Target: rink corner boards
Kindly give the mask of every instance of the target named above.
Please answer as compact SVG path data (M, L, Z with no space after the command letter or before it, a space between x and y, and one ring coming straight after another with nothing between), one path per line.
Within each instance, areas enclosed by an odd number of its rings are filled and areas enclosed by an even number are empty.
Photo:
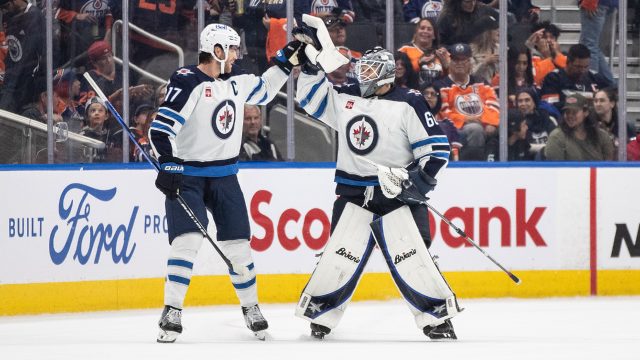
M161 308L162 302L164 278L141 279L21 284L0 284L0 316L135 309L150 308ZM530 271L515 271L522 280L522 285L515 285L503 272L445 272L445 276L460 299L471 298L498 298L502 297L519 298L588 296L593 293L606 296L615 295L640 295L640 270L601 270L597 272L597 289L593 289L593 280L589 270ZM227 276L223 275L208 276L194 276L187 295L185 306L199 306L237 304L237 298ZM305 274L258 275L259 296L262 303L295 303L309 276ZM381 301L400 298L399 293L388 273L367 273L363 277L354 295L353 301Z

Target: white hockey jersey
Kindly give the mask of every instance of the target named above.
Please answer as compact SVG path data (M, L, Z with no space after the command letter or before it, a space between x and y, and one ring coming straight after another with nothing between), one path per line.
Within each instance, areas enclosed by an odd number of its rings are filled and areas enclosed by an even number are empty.
M450 148L448 140L431 113L423 96L418 91L401 88L394 88L382 97L362 98L357 85L333 87L322 71L315 75L301 73L298 80L296 99L307 113L338 131L338 151L335 180L339 184L354 186L372 186L379 185L376 168L356 155L366 158L378 164L391 167L421 166L427 174L435 178L438 172L448 163Z
M149 136L155 153L159 156L173 156L184 160L184 175L211 177L229 176L238 172L237 163L242 141L242 133L245 104L263 105L270 102L286 81L289 76L275 66L270 68L260 77L249 74L238 75L230 74L218 79L211 78L194 66L179 68L170 78L165 99L150 127Z

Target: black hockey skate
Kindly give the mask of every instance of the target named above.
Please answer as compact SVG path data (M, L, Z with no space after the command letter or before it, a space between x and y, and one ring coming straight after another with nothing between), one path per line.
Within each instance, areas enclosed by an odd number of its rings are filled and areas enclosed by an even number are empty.
M157 337L157 342L162 343L173 343L181 332L182 332L183 328L181 324L181 309L176 308L171 306L165 305L165 306L158 324L160 329L160 331Z
M310 324L311 330L311 336L314 338L321 340L323 339L325 335L329 334L331 331L331 329L325 326L313 323Z
M458 338L457 337L454 331L453 325L448 318L444 323L434 326L425 326L423 329L424 334L433 340L444 339L450 339L454 340Z
M242 307L242 311L244 316L246 325L254 334L257 338L261 340L265 340L266 336L266 330L268 327L268 323L261 313L258 304L248 307Z

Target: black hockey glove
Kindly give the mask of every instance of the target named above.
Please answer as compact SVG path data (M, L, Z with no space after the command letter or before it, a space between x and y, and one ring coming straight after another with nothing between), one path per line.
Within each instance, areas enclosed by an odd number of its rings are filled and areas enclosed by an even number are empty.
M183 160L181 159L169 156L162 156L160 159L160 168L156 178L155 185L168 199L172 200L176 199L182 184L182 174L184 169L183 165Z
M320 51L323 48L317 36L317 30L314 28L304 23L300 26L294 27L292 30L292 36L296 39L303 43L308 44L312 46Z
M415 167L414 169L408 170L408 179L402 182L402 191L397 197L397 199L408 205L422 204L428 200L427 193L434 189L437 184L437 180L427 174L419 167Z
M276 56L272 58L273 63L280 67L286 74L290 74L293 67L300 64L299 58L299 54L304 53L304 48L305 44L297 40L292 40L294 41L289 42L285 47L277 51Z

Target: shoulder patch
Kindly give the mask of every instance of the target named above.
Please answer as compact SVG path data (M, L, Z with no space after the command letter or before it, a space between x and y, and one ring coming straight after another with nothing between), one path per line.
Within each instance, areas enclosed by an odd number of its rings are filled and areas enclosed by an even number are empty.
M190 75L195 73L190 70L191 69L185 68L181 68L176 71L176 75L180 75L185 76Z

